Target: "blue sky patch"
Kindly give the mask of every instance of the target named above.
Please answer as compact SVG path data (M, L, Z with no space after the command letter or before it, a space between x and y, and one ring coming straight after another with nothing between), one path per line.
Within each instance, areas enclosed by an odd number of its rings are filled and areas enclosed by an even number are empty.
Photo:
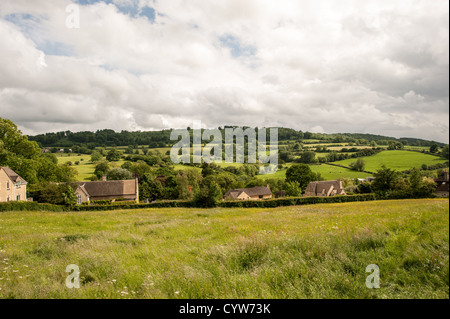
M243 56L246 57L255 55L256 51L256 48L252 46L245 45L241 43L240 39L230 34L227 34L220 37L219 36L219 40L222 46L225 47L229 48L231 53L234 58L238 58Z
M77 0L76 3L83 5L88 5L96 3L103 2L107 4L111 4L115 5L120 12L129 16L133 18L140 16L146 17L152 24L155 20L155 11L152 7L147 7L139 8L138 0L133 0L130 4L122 5L115 3L111 0Z

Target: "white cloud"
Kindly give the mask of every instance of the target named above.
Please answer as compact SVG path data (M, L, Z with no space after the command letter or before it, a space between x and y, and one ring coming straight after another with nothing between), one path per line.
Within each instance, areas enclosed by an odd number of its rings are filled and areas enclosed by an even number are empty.
M154 129L191 126L193 120L200 120L210 128L227 124L260 126L280 125L306 130L330 132L362 132L398 136L419 137L448 142L448 1L289 1L259 1L221 0L217 1L145 0L116 0L108 4L101 2L80 6L80 29L70 29L65 26L67 0L36 1L5 0L0 9L0 53L0 116L12 119L26 132L32 133L66 129L76 130L106 128L121 129ZM135 5L135 13L149 6L155 10L154 20L120 10Z

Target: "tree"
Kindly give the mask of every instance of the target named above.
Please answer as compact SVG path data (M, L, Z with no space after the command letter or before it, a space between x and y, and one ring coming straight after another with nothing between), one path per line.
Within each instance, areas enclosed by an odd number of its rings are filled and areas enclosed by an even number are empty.
M381 169L377 170L377 171L374 175L375 179L372 184L372 187L375 192L377 192L381 194L385 194L390 191L393 190L394 183L400 178L400 174L398 171L388 168L383 164Z
M285 187L286 195L289 196L295 197L296 196L300 196L302 192L298 182L297 181L293 181L291 182L287 182L285 183Z
M106 173L108 181L109 180L122 180L133 179L133 172L132 174L129 170L122 168L114 168L110 170Z
M228 190L232 188L232 186L236 181L236 176L233 174L229 172L222 172L218 174L217 174L215 179L217 184L220 186L222 193L226 193Z
M362 194L371 193L372 191L372 183L368 182L361 182L357 187L357 192Z
M215 181L214 176L208 176L203 179L199 191L196 192L194 199L195 203L199 206L204 207L214 207L220 199L222 197L222 193L219 185Z
M441 155L446 159L449 159L449 145L445 145L442 149Z
M315 175L311 170L309 166L305 164L295 164L293 165L287 169L286 174L286 182L288 183L296 181L299 185L299 186L303 192L304 191L309 183L310 182L314 180L316 176Z
M363 171L365 167L365 163L363 159L362 158L358 158L355 162L350 163L350 165L349 165L352 170L359 171Z
M30 193L36 201L44 203L48 203L58 205L72 205L76 204L76 198L74 190L75 187L68 184L60 184L48 182L42 182L37 184L34 188Z
M102 161L97 164L94 171L94 175L98 177L96 178L101 178L102 176L107 174L110 169L108 162L104 161Z
M423 175L421 171L419 169L415 168L414 168L410 171L409 182L410 186L412 190L417 190L420 188L422 179L423 179Z
M439 149L438 145L436 144L438 143L432 143L429 150L431 154L432 153L437 153Z
M91 162L94 163L98 162L98 161L102 160L103 157L101 153L97 151L95 151L91 153Z
M316 157L316 153L312 151L306 151L302 153L300 157L299 162L302 163L308 164L309 163L313 163L317 162Z
M121 152L114 148L107 153L106 159L109 161L119 161L121 157Z
M155 180L149 184L149 193L148 198L152 200L161 199L165 198L164 197L164 188L159 180Z
M431 178L425 177L423 171L416 168L413 168L410 173L409 179L410 191L412 197L427 197L434 193L436 186L436 182Z
M6 119L0 118L0 166L8 166L28 182L28 189L31 190L36 183L45 181L62 182L71 182L76 174L76 170L66 165L57 165L57 160L54 154L42 154L40 149L36 142L28 140L28 136L22 135L22 133L12 121Z
M388 150L392 150L403 149L404 147L405 146L401 143L396 141L389 141L388 144Z

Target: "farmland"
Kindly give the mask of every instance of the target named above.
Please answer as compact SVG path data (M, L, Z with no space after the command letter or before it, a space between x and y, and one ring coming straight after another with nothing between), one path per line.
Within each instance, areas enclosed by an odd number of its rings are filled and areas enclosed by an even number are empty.
M319 165L310 165L311 170L315 173L320 173L323 178L327 180L341 179L346 178L352 179L357 178L365 178L372 175L367 173L361 172L353 171L349 169L330 165L326 164L321 164ZM284 179L286 175L287 168L279 170L273 174L263 175L259 175L256 177L263 179L265 178ZM286 167L292 166L289 164L284 166Z
M372 172L376 172L384 163L387 167L401 171L409 169L413 167L420 167L424 164L429 165L433 165L439 163L444 163L448 160L431 155L418 152L402 150L398 150L390 151L386 150L372 156L362 157L365 163L365 170ZM327 180L346 178L352 179L357 178L364 178L373 175L369 173L353 171L349 169L326 164L319 165L310 165L313 172L320 173L323 178ZM58 162L62 164L70 161L72 164L78 161L79 165L74 165L78 172L77 178L79 181L88 180L92 175L95 168L95 164L90 162L90 155L58 154ZM284 169L278 170L275 174L259 175L256 177L263 178L285 179L286 168L292 165L289 163L284 165ZM353 158L332 163L348 167L353 162L357 160ZM233 163L218 163L220 167L238 166L243 164ZM187 166L178 164L173 166L177 170L183 170L187 168L192 168L192 166ZM112 162L113 167L119 167L124 163L123 159L117 162ZM161 151L168 151L165 149L154 149Z
M449 299L449 212L448 199L421 199L329 204L263 209L230 209L226 208L200 209L169 208L103 212L54 213L32 212L12 212L0 213L0 260L2 271L0 277L0 298L440 298ZM81 286L78 290L65 287L66 267L69 263L80 266ZM369 289L365 287L366 268L370 263L380 266L380 289Z
M372 156L366 157L363 158L366 165L365 169L369 171L374 172L378 169L380 169L383 164L392 169L395 169L400 171L409 169L413 167L416 167L420 168L422 164L431 165L442 163L446 162L446 160L432 155L416 152L410 151L397 150L393 151L384 151L379 153ZM341 161L333 163L345 166L350 166L348 165L356 160L354 159L349 159Z

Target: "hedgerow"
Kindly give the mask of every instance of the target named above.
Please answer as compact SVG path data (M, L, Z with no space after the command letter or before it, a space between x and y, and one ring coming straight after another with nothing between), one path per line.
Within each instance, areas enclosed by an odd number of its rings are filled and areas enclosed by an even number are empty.
M293 197L263 200L227 201L221 201L216 203L216 207L237 208L270 208L286 206L305 205L328 203L339 203L365 201L383 200L392 199L404 199L413 198L410 194L402 193L396 193L391 196L384 196L372 193L370 194L344 195L325 197ZM180 207L189 208L201 208L193 201L169 201L150 203L137 203L128 201L126 202L118 202L101 205L84 205L68 206L45 204L34 202L16 202L0 203L0 212L5 211L48 211L53 212L76 211L103 211L129 209L160 208Z

